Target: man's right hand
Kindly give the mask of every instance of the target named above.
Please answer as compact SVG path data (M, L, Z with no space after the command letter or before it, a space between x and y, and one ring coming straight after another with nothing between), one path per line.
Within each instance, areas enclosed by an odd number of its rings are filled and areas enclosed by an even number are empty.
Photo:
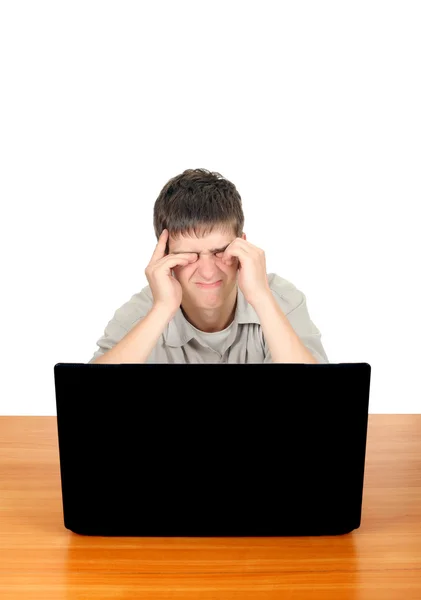
M168 237L168 230L164 229L161 234L154 252L148 265L145 270L145 274L149 283L154 299L154 306L163 306L173 314L177 311L181 303L182 297L182 289L180 283L172 276L171 271L175 266L179 265L184 266L197 260L197 255L192 253L172 254L165 254Z

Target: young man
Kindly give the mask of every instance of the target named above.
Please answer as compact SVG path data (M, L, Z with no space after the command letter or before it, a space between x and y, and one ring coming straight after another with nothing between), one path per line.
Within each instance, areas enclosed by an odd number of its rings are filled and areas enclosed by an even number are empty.
M265 252L248 241L243 231L244 219L241 198L235 186L219 174L202 169L189 169L169 180L160 193L154 205L154 228L158 242L145 272L149 284L116 311L97 344L98 348L89 363L329 363L321 342L321 334L309 317L304 294L288 281L275 274L266 274Z

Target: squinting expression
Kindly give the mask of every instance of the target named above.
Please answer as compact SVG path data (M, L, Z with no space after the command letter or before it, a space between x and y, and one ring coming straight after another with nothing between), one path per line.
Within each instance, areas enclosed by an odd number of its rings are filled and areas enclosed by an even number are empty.
M179 282L183 289L183 300L190 298L196 302L215 305L220 305L231 292L237 281L238 261L235 257L231 260L231 264L225 264L222 259L227 246L236 239L235 233L228 233L215 230L204 238L181 236L177 240L170 238L169 245L170 254L185 253L194 253L198 256L195 261L185 266L177 266L173 268L174 276Z

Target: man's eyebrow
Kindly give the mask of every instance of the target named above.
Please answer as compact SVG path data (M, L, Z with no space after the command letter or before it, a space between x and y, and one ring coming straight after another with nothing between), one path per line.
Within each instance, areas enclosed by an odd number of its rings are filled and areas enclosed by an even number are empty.
M214 248L209 250L210 253L218 252L222 252L231 244L227 244L227 245L221 248ZM190 251L175 251L171 253L173 254L188 253L193 253L200 254L200 252Z

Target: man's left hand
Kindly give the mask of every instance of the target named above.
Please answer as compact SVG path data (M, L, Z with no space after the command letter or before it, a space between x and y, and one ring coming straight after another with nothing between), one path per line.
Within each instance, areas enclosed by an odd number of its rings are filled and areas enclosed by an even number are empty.
M271 292L267 278L265 254L263 250L255 246L242 238L237 237L225 250L222 259L223 263L230 266L233 265L235 260L238 260L238 284L248 303L255 307L261 300L271 296Z

